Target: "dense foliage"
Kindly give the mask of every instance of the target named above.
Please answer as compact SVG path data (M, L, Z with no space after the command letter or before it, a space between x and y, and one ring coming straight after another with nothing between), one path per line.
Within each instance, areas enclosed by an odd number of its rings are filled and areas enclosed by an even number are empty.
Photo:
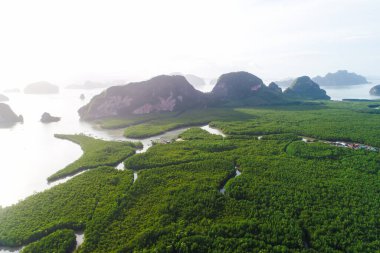
M100 126L101 128L106 129L115 129L128 127L134 125L140 124L151 120L167 118L174 117L179 114L177 113L179 112L162 112L158 113L153 113L145 115L140 115L128 116L128 118L123 118L117 117L100 119L96 121Z
M101 93L93 97L89 103L78 110L81 119L86 120L92 120L106 117L115 116L123 117L128 116L133 116L141 114L148 114L158 112L178 112L192 108L201 108L207 103L205 94L197 90L181 75L160 75L145 81L139 82L134 82L121 86L113 86L108 88Z
M21 252L24 253L71 253L75 249L76 243L76 238L75 234L73 230L63 229L65 230L58 230L45 237L39 241L30 244L23 248Z
M297 106L289 106L266 108L248 108L238 109L239 112L251 115L252 120L236 121L213 121L210 125L223 130L223 132L229 135L262 135L282 133L291 133L303 136L310 136L318 139L336 141L334 140L356 142L370 145L380 147L380 141L378 127L380 124L380 119L379 115L361 111L368 106L364 102L361 106L354 106L349 103L337 102L327 102L323 105ZM367 109L373 111L379 111L375 109Z
M170 145L164 144L156 144L145 153L137 154L124 162L126 168L136 170L159 167L195 161L205 160L214 158L217 156L225 157L224 151L234 150L237 147L230 141L218 141L208 140L207 142L199 140L190 143L182 141L176 142Z
M156 241L162 236L171 241L175 239L176 227L182 223L193 224L201 223L203 219L217 217L219 212L223 207L222 202L223 196L217 191L220 186L233 172L233 162L226 160L217 159L204 161L186 163L174 166L169 166L140 172L138 180L133 185L130 191L121 202L113 221L99 228L101 235L96 242L96 248L87 249L88 245L84 244L81 252L105 252L118 249L123 251L142 250L146 248L155 247Z
M372 252L380 247L379 234L379 218L380 198L378 191L380 184L377 177L379 166L379 153L373 152L352 150L335 147L322 143L305 143L296 141L292 135L274 135L267 140L229 138L228 142L233 142L236 148L215 152L201 151L202 144L224 143L226 140L213 141L208 139L182 142L155 146L146 153L128 158L126 164L138 164L143 168L152 168L143 172L131 189L134 194L125 196L125 205L119 208L119 216L111 223L100 229L108 232L98 239L96 252L111 250L126 252L211 252L266 252L333 252ZM226 166L215 163L221 159L229 159L242 171L242 175L233 179L231 170L214 183L210 180L199 181L210 175L214 175ZM206 163L204 174L200 178L190 167ZM227 180L226 195L217 192ZM192 173L182 178L183 168L187 168ZM299 144L302 148L302 153L292 152L299 149ZM334 154L334 159L327 158L330 153ZM175 161L176 165L167 166ZM117 233L118 239L113 238Z
M204 140L219 140L223 139L223 137L219 135L210 135L207 131L200 128L191 128L186 131L180 134L179 137L180 139L187 140L195 140L199 139Z
M192 128L181 134L180 140L167 144L155 144L146 152L128 157L125 161L126 171L118 171L112 168L98 168L84 173L63 184L32 196L14 206L0 209L0 245L14 246L38 240L61 228L84 229L85 241L77 252L274 252L377 252L380 248L380 182L379 178L380 160L379 152L336 147L322 141L307 143L300 141L302 136L308 136L323 140L349 140L379 146L380 140L376 126L380 124L380 115L362 111L369 103L327 103L298 106L228 109L224 119L220 114L211 124L221 128L227 137L212 135L198 128ZM138 179L133 182L132 170L138 170ZM236 177L236 169L242 174ZM166 123L172 122L171 116ZM164 119L160 124L166 124Z
M148 137L160 134L173 129L190 126L198 126L207 124L214 120L218 120L229 121L238 119L243 120L250 116L244 113L239 112L234 109L228 108L211 108L206 110L192 110L186 111L180 114L173 117L165 117L153 120L148 120L147 122L129 127L125 129L124 134L126 137L135 138L141 138Z
M83 135L68 135L56 134L55 137L71 141L81 146L84 153L78 160L55 173L48 178L48 181L54 181L77 173L85 170L95 168L101 166L113 166L118 164L128 157L135 153L136 148L142 148L141 143L125 142L107 141L96 139Z
M45 236L58 229L67 228L76 230L84 228L89 220L98 212L103 205L112 205L120 195L132 184L133 176L131 171L120 171L107 167L100 167L77 176L65 183L56 186L48 190L33 195L13 206L4 208L0 216L0 246L17 246L34 241Z

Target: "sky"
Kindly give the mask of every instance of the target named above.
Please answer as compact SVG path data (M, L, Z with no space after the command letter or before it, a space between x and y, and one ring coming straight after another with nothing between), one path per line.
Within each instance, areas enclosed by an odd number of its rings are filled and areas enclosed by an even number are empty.
M321 75L341 69L346 69L369 77L380 76L380 1L376 0L212 0L141 0L137 1L97 0L67 0L63 1L49 0L7 0L0 3L0 90L16 86L23 87L29 83L43 80L64 86L89 80L97 81L124 80L132 81L143 80L156 75L175 72L188 73L211 79L227 72L244 70L252 73L265 80L277 80L304 75L314 76Z

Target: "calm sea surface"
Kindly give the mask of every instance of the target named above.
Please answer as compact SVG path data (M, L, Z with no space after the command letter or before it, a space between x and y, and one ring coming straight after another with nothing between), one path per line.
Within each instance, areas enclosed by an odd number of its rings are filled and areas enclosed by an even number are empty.
M342 87L322 87L333 100L341 100L347 98L351 98L370 99L380 99L380 97L373 96L369 94L369 90L375 85L380 84L380 80L373 80L371 84L367 84Z
M71 90L61 89L60 94L52 95L28 95L21 93L11 93L5 94L11 99L8 103L17 114L22 114L24 118L24 123L16 125L10 128L0 128L0 205L4 207L14 204L35 192L39 192L49 187L45 179L56 171L61 169L81 156L82 152L79 146L68 141L57 139L52 136L56 133L70 134L83 133L104 139L113 140L125 140L122 136L122 130L103 131L85 122L80 122L77 110L89 101L93 95L98 94L100 90L87 91L81 90ZM329 88L323 87L334 100L340 100L344 98L354 98L375 99L376 97L370 96L368 92L371 87L379 82L371 84L338 88ZM39 122L41 115L45 111L55 116L63 117L60 122L45 124ZM83 102L79 98L81 93L85 94L86 98Z
M100 91L61 90L61 93L56 95L28 95L21 93L11 93L5 94L11 99L8 103L16 114L22 114L24 118L24 124L17 124L10 128L0 128L0 205L4 207L15 203L19 200L48 187L46 179L48 176L72 162L81 156L82 152L79 146L68 141L58 139L53 137L55 133L62 133L67 134L82 133L89 134L100 137L104 139L122 139L122 131L101 131L94 129L91 125L79 121L79 117L76 110L90 100L86 99L83 101L78 98L82 92L89 98ZM61 121L56 123L44 124L39 121L42 113L46 111L52 115L62 117Z

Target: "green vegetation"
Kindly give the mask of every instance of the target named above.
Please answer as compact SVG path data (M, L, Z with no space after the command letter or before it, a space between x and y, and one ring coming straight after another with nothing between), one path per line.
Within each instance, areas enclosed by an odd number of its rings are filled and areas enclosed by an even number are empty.
M300 136L308 136L324 140L350 140L380 147L380 137L376 127L380 122L380 115L365 112L371 102L327 102L299 105L250 108L226 109L224 116L222 109L204 110L200 115L216 114L208 122L228 135L224 138L207 133L199 128L192 128L179 135L182 140L166 144L155 144L145 153L129 156L124 163L127 170L119 171L112 168L97 168L83 173L63 184L42 193L38 193L11 207L0 209L0 245L16 246L36 241L40 243L55 231L65 228L75 230L84 229L85 241L77 251L82 253L93 252L303 252L377 252L380 248L380 179L380 153L332 146L324 142L306 143L300 141ZM190 122L191 115L196 115L196 110L155 122L164 128L174 122ZM152 133L149 127L144 134L144 124L139 125L142 135ZM132 170L138 170L138 178L134 183ZM236 168L243 173L235 178ZM224 187L225 193L219 192Z
M183 222L188 223L201 224L203 220L218 216L218 212L223 209L223 196L217 191L221 183L227 179L234 170L232 161L216 159L204 161L186 163L175 166L171 166L141 171L139 177L130 190L121 201L117 214L113 220L98 229L100 235L91 247L85 243L80 252L102 252L119 251L124 252L141 251L145 248L155 249L159 252L170 245L155 247L156 241L162 236L170 240L175 240L177 228Z
M104 206L108 209L114 205L119 197L129 188L133 181L133 173L130 171L119 171L109 167L100 167L77 176L65 183L56 186L41 193L33 195L13 206L4 208L0 216L0 245L11 246L18 246L26 244L42 238L59 229L67 228L75 230L79 230L85 228L89 222L95 217L108 215L104 210Z
M79 172L89 169L95 168L101 166L114 166L118 164L124 160L128 157L134 154L137 148L142 148L142 143L125 142L107 141L96 139L83 135L68 135L56 134L55 137L71 141L81 146L84 153L78 160L55 173L48 178L48 181L54 181L68 176L77 174Z
M214 120L218 120L229 121L238 119L243 120L250 116L246 114L239 112L232 108L212 108L205 110L192 110L186 111L178 115L171 117L166 117L158 119L148 121L144 123L137 125L131 126L125 129L124 134L126 137L133 138L142 138L154 136L174 129L191 126L198 126L207 124Z
M76 239L74 231L66 229L64 230L59 230L45 237L39 241L30 244L24 248L23 248L21 252L24 253L71 253L75 249L76 243Z
M273 135L270 139L236 138L231 137L227 140L211 140L207 138L154 146L144 154L139 154L127 159L126 165L135 169L151 168L140 172L139 178L125 197L119 209L119 216L100 230L108 232L99 237L95 252L113 251L130 252L211 252L333 252L374 252L380 245L377 236L380 232L378 227L380 202L378 173L380 157L376 152L359 151L335 147L321 143L308 144L294 140L294 136L290 135ZM228 148L215 152L204 150L203 146L234 143L234 149ZM242 172L241 176L233 178L235 163ZM226 195L217 192L226 181ZM301 144L303 153L292 152ZM219 175L218 180L214 181L207 177ZM335 155L334 159L328 159L329 152ZM192 167L201 169L197 173ZM221 174L226 167L230 169ZM307 156L315 152L315 156Z
M200 140L198 139L205 140L222 140L223 138L222 136L218 135L213 135L208 133L207 131L200 128L191 128L186 131L180 134L179 137L180 138L184 140Z
M101 128L106 129L116 129L123 128L143 123L151 120L167 118L171 117L175 117L178 113L179 112L164 112L162 113L153 113L145 115L142 115L130 116L127 118L109 118L97 120L96 123L100 125Z
M321 158L336 159L345 154L351 154L349 153L355 154L352 150L340 148L340 149L334 147L328 144L322 143L320 142L307 144L307 143L300 141L296 141L298 142L293 142L287 146L286 152L290 155L295 156L306 158Z
M376 114L362 112L361 110L366 107L366 104L358 105L354 107L348 103L336 102L328 102L321 105L269 107L265 108L246 108L238 109L239 112L250 115L254 119L242 121L213 121L210 125L220 129L228 135L262 135L284 133L292 133L301 136L308 136L323 140L335 140L355 142L380 147L380 142L379 133L377 129L380 124L380 117Z

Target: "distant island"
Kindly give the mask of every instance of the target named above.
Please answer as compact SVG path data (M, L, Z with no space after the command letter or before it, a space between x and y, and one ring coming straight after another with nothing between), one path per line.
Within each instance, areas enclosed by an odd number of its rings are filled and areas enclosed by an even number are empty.
M351 73L346 70L340 70L334 73L329 73L324 76L325 77L317 76L311 79L313 81L321 86L345 86L354 85L367 84L369 83L365 77L357 74L355 73ZM274 82L281 86L286 87L290 86L295 80L296 79L290 78L287 79Z
M203 108L215 106L237 106L286 104L294 100L330 99L322 89L308 77L297 78L293 86L283 93L280 87L273 82L267 87L259 77L247 72L241 71L237 72L226 73L220 76L213 90L209 93L204 93L197 90L188 82L186 78L180 75L164 75L158 76L146 81L132 83L122 86L111 87L93 98L88 104L78 110L81 119L87 120L91 120L110 117L125 117L133 115L138 115L161 112L180 112L184 110L195 108Z
M62 119L59 117L53 116L46 112L44 112L41 117L40 121L43 123L47 123L56 122L60 121Z
M21 115L19 116L16 115L10 107L9 105L2 103L0 103L0 124L12 124L23 121L23 117Z
M371 94L369 95L380 96L380 85L375 85L377 86L374 86L370 89L369 93Z
M31 83L25 87L24 92L26 94L54 94L59 93L59 87L48 82L44 81L40 81L40 82Z
M4 102L9 101L9 98L6 96L2 94L0 94L0 102Z
M357 74L355 73L351 73L346 70L340 70L334 73L329 73L324 76L325 77L317 76L312 79L312 80L322 86L335 86L354 85L367 84L369 83L365 77Z
M16 88L8 88L10 89L5 89L4 92L7 93L20 93L21 92L20 89Z

